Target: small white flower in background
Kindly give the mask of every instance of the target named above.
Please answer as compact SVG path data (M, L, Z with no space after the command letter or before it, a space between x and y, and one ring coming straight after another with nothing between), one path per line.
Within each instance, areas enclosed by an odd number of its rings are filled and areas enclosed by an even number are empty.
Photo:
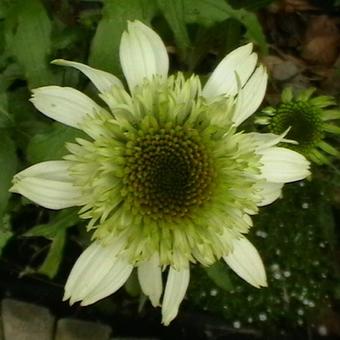
M67 145L69 153L63 160L43 162L32 166L16 175L11 190L21 194L40 205L54 210L74 206L82 206L79 213L82 218L89 219L88 229L93 232L93 242L78 258L66 283L64 300L69 299L71 304L80 301L82 306L91 304L117 291L127 280L136 267L142 291L149 297L153 306L162 306L162 323L167 325L175 318L188 286L191 264L199 262L207 267L222 258L242 278L255 287L267 286L264 267L258 252L244 236L252 225L251 215L256 214L259 206L270 204L279 197L284 183L300 180L309 175L309 164L303 156L291 150L276 146L283 139L282 135L237 132L237 127L256 111L264 96L267 80L266 70L257 64L257 55L252 52L252 44L242 46L226 56L216 68L203 88L197 75L187 79L180 73L168 77L168 58L165 46L157 34L139 21L129 22L127 31L123 33L120 48L121 65L129 88L129 93L115 76L79 63L56 59L55 64L74 67L84 73L98 89L100 98L106 103L105 109L77 90L68 87L48 86L35 89L31 101L38 110L57 121L84 131L89 137ZM167 270L167 278L164 290L162 275Z

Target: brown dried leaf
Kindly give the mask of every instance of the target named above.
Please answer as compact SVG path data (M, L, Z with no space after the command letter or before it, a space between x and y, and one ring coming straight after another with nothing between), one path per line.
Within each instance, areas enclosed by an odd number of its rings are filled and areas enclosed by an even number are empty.
M284 60L276 56L269 55L271 56L266 56L262 61L266 66L269 72L272 76L275 79L279 81L285 81L293 77L300 72L301 69L297 64L290 60Z
M338 35L339 33L336 23L335 19L330 17L326 15L318 15L320 16L315 16L311 17L308 23L305 35L305 40L310 40L317 36L334 35Z
M321 84L322 89L328 94L338 98L340 99L340 72L339 74L340 66L340 55L339 55L332 68L327 68L327 70L324 74L324 79L322 83ZM340 201L340 190L339 192L339 203Z
M317 16L310 19L306 30L304 42L302 48L302 57L306 60L312 63L316 64L320 64L329 65L334 63L338 55L339 49L340 38L340 34L335 21L331 18L325 15Z
M310 4L308 0L282 0L277 3L275 3L270 6L270 10L275 13L281 11L288 13L292 13L306 11L316 10L317 8L314 6Z

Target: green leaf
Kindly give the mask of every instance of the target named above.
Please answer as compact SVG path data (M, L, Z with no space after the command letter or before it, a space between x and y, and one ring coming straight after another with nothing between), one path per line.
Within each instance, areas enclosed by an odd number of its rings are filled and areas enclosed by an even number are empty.
M0 75L0 91L4 91L8 89L8 88L16 79L20 78L20 70L19 66L15 63L12 63L8 65L7 66L4 70Z
M5 128L10 126L12 122L12 118L9 113L8 110L8 98L7 93L1 93L0 91L0 129Z
M6 2L4 1L0 1L0 19L4 19L6 17L8 6Z
M9 14L6 19L6 26L5 30L7 46L11 53L16 59L24 72L25 77L28 79L30 87L36 87L43 84L52 83L52 76L49 70L48 63L48 56L50 52L51 45L50 41L51 23L45 9L40 0L15 0L13 3Z
M195 33L193 45L190 50L187 58L190 72L194 72L196 67L202 62L204 63L202 72L206 72L210 70L210 63L206 63L212 59L207 55L213 50L217 60L223 59L227 53L239 46L242 35L241 31L243 26L237 20L230 18L220 23L216 24L211 27L206 28L202 26L199 26ZM201 80L205 80L202 76Z
M235 8L243 8L247 10L255 11L268 5L275 1L273 0L228 0L228 3Z
M43 237L52 240L54 239L60 230L64 230L75 225L79 222L79 218L77 213L77 209L72 208L70 209L65 209L59 212L53 217L49 223L45 224L41 224L34 227L29 230L22 235L26 237Z
M238 47L242 36L241 31L241 23L235 19L233 18L229 18L225 23L225 30L224 39L222 44L226 52L229 52ZM225 56L221 56L222 58Z
M77 213L77 209L71 208L69 209L65 209L55 214L49 223L45 224L41 224L34 227L26 232L21 236L30 237L43 237L48 239L52 241L48 254L43 263L38 270L38 272L52 278L56 275L60 265L62 258L66 235L66 230L79 222L79 218Z
M0 223L0 256L1 256L3 249L6 245L13 235L13 233L11 230L9 222L9 216L7 215L3 215L5 216L1 216Z
M26 87L19 87L14 90L7 92L7 97L8 108L7 112L10 117L10 120L13 122L11 126L15 133L15 141L17 146L26 154L27 146L30 140L34 135L43 131L50 125L47 123L49 120L36 110L32 104L28 100L30 95Z
M217 262L210 266L205 268L204 269L209 277L211 279L212 279L217 286L227 291L228 291L232 290L233 286L230 279L228 272L228 268L226 264L220 261L221 262Z
M0 139L0 169L1 173L0 188L0 218L2 218L7 206L8 201L10 194L8 191L11 185L12 178L16 171L17 163L16 148L14 143L6 131L0 131L1 136Z
M48 254L43 263L38 270L39 273L48 276L51 280L57 273L62 259L65 241L66 233L65 229L62 229L57 232L51 244Z
M9 57L8 52L6 49L5 42L5 32L4 28L5 26L4 21L0 19L0 69L4 69L7 66Z
M2 251L8 241L13 235L10 226L9 220L9 216L5 214L10 194L8 191L11 185L11 181L16 171L17 163L16 148L14 143L10 137L6 130L0 129L0 171L1 175L0 186L0 257L2 252Z
M27 158L30 163L35 163L50 160L57 160L62 158L62 156L66 155L68 152L65 146L65 143L70 142L74 142L75 138L80 137L84 137L84 134L80 130L65 126L58 123L54 123L43 132L39 133L32 138L29 143L27 150Z
M119 58L119 46L122 33L126 27L127 21L137 19L149 23L156 11L155 2L146 0L131 0L127 1L115 0L104 0L103 16L98 25L95 35L92 41L90 52L89 63L90 65L112 73L120 77L121 73Z
M263 54L268 54L268 48L265 36L263 32L262 27L255 14L250 12L243 9L237 10L229 9L232 10L232 16L239 21L246 27L247 31L246 36L252 41L258 44Z
M247 31L246 35L247 35L249 39L255 42L260 46L262 53L266 54L269 51L266 43L266 39L261 26L255 14L243 9L234 9L223 0L183 0L185 11L185 18L188 23L198 23L205 26L209 26L225 20L232 17L244 25Z
M184 19L184 5L183 0L174 0L170 1L166 0L158 0L158 4L163 14L171 28L174 34L174 36L183 58L185 57L187 50L190 46L190 42Z
M214 0L210 1L202 0L183 0L185 17L185 21L188 23L197 23L207 27L211 26L217 23L225 20L231 16L227 13L224 8L225 2L222 0Z

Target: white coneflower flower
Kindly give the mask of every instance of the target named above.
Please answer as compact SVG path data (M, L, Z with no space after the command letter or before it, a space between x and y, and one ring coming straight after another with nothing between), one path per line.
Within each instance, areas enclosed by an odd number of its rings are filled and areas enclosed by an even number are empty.
M49 86L35 89L31 100L37 109L46 115L67 125L81 129L88 135L88 139L79 139L68 145L69 154L62 160L39 163L17 174L14 179L12 190L47 208L58 209L81 205L80 216L90 220L87 228L93 232L93 242L81 255L74 266L66 283L64 299L88 305L117 291L127 280L133 269L137 268L141 289L150 299L153 306L162 306L162 322L167 326L175 317L188 287L191 262L209 266L222 257L238 275L255 287L266 286L265 270L258 252L244 236L252 225L250 215L258 213L258 206L269 204L279 197L283 184L305 178L309 173L309 164L304 157L293 151L275 145L284 137L270 134L236 132L238 126L258 108L265 93L267 78L266 70L257 64L257 57L250 44L241 47L226 56L217 67L202 90L198 76L187 79L180 73L168 77L168 58L164 44L155 32L139 21L128 23L128 30L123 34L120 47L120 59L129 89L129 93L114 75L74 62L56 59L55 64L75 67L87 75L100 92L99 96L107 105L103 108L77 90L65 87ZM162 273L168 270L164 293Z

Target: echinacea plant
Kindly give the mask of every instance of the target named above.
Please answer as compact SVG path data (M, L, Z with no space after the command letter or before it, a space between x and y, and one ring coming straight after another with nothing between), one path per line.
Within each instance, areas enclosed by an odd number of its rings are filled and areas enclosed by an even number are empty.
M120 61L128 86L127 91L120 80L110 74L76 62L55 59L54 64L73 67L81 71L92 81L105 105L101 106L79 91L68 87L48 86L35 89L31 100L35 107L45 115L62 123L83 130L88 137L66 145L69 152L63 160L43 162L32 166L15 175L11 191L19 193L41 206L51 209L61 209L73 206L80 206L79 216L89 220L88 230L93 232L92 243L78 258L67 280L64 299L89 305L115 292L126 282L135 267L141 288L154 306L162 306L162 323L168 325L176 316L189 284L190 266L197 263L207 266L222 258L242 278L255 287L266 286L266 275L260 256L255 248L244 236L252 225L251 215L258 213L259 207L272 203L279 197L284 183L300 180L309 175L309 162L299 153L276 145L283 140L284 135L237 132L238 126L256 111L264 97L268 75L262 65L257 67L257 55L252 52L252 44L245 45L228 54L218 65L202 89L199 77L194 75L187 79L180 73L168 76L169 62L165 46L158 35L150 28L138 21L128 23L127 31L123 33L120 46ZM164 292L162 273L168 271Z
M336 103L334 98L330 96L314 96L316 88L309 88L301 91L294 95L292 87L286 87L282 93L281 98L281 102L275 106L265 108L256 120L257 123L268 126L270 132L276 134L280 134L289 129L286 137L297 142L288 144L286 146L302 154L308 159L318 165L328 164L331 163L331 157L340 157L340 152L326 140L332 135L340 135L340 127L334 124L334 120L340 119L340 109L336 107Z

